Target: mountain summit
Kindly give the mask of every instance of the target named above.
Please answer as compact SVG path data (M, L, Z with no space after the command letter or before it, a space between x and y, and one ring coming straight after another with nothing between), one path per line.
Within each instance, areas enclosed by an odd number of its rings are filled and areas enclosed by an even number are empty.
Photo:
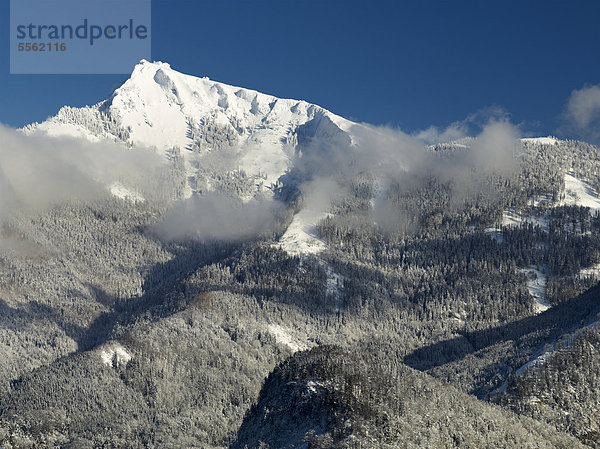
M93 106L80 108L63 107L57 115L40 124L31 125L28 130L42 130L54 135L82 136L92 140L103 138L119 140L131 146L155 148L158 152L166 152L178 147L186 162L188 174L192 176L199 157L217 151L233 150L228 155L236 161L230 167L239 169L249 176L261 178L267 188L288 170L298 139L298 131L302 130L302 136L313 135L325 136L348 131L355 124L323 108L305 101L278 98L258 92L180 73L172 69L168 63L141 61L134 69L130 78L107 99Z

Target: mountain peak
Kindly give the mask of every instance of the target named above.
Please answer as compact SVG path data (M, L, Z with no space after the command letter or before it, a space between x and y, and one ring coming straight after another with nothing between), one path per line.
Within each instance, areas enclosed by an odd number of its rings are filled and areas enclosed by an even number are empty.
M137 64L136 64L128 81L126 82L133 82L137 81L141 79L145 79L148 75L152 75L159 70L172 70L170 64L163 62L157 61L151 62L143 59Z
M248 89L229 85L211 80L207 77L197 77L177 72L167 63L142 60L134 67L131 77L106 100L92 107L80 108L68 108L37 127L55 135L68 134L95 140L105 138L121 140L131 146L153 148L168 155L175 146L181 150L191 177L194 164L198 170L198 158L208 153L229 149L236 155L229 170L239 170L268 187L276 182L290 167L299 136L307 138L311 136L330 136L340 133L348 134L353 123L318 106L301 100L283 99Z

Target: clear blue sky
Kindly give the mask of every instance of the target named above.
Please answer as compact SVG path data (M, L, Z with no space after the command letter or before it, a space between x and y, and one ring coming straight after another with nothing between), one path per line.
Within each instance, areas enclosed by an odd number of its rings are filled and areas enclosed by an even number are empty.
M152 59L168 62L176 70L254 89L277 96L302 99L319 104L343 116L359 121L397 126L408 132L432 125L445 126L485 107L498 106L509 112L512 121L522 125L523 130L542 135L554 132L571 91L600 81L600 2L594 1L372 1L284 0L260 1L153 0ZM0 122L14 126L42 120L53 114L63 105L79 106L94 103L108 96L126 77L110 75L9 75L8 0L0 0L3 24L0 28Z

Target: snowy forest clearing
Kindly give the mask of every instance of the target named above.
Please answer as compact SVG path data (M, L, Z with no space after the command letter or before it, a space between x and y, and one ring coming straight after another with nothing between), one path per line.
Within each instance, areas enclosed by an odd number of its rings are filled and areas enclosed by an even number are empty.
M326 244L318 235L317 224L320 220L326 217L327 213L318 213L309 209L303 209L295 215L291 223L284 234L280 239L278 245L290 255L317 254L326 249Z
M541 203L550 203L552 207L567 206L580 206L590 208L591 214L600 210L600 199L596 190L590 184L585 181L575 177L571 174L565 174L564 177L565 188L560 200L552 204L552 194L546 194L536 199L531 200L532 206L536 207ZM539 214L534 210L530 214L526 215L512 209L506 209L503 213L501 225L507 227L512 226L517 227L525 223L531 223L535 225L539 225L544 231L548 232L548 223L549 219L548 214ZM485 230L495 239L501 243L503 240L497 233L501 230L496 227L491 227Z
M547 300L546 293L547 275L542 271L539 270L534 267L519 269L519 271L523 273L527 276L527 287L531 295L535 300L536 313L540 313L545 311L551 306Z
M300 350L308 349L307 345L292 337L287 329L279 325L273 324L269 324L268 329L269 333L273 335L278 343L286 346L294 353Z
M558 205L574 205L586 207L589 207L592 213L600 210L600 200L598 197L598 192L588 183L575 177L571 174L565 174L564 180L565 184L565 193L564 198L560 201Z
M525 214L513 209L506 209L503 213L501 227L488 227L485 232L493 239L500 244L505 243L505 237L502 232L502 227L519 227L527 223L539 226L547 235L550 231L550 212L539 214L535 208L543 204L553 207L568 206L580 206L589 208L591 213L600 212L600 202L597 191L587 182L574 176L567 172L564 176L564 190L559 200L553 203L551 194L545 194L531 199L531 204L534 208L531 212ZM551 305L547 298L546 290L548 275L532 266L518 269L527 276L527 289L536 302L536 313L545 312ZM590 277L596 279L600 278L600 267L596 266L584 268L579 273L579 278Z

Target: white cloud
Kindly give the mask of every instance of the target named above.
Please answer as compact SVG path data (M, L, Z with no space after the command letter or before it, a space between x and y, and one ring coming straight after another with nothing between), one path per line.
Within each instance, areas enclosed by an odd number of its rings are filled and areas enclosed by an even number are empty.
M579 129L584 130L590 126L594 122L598 119L600 119L600 85L595 85L593 86L587 86L581 89L573 91L570 96L567 105L566 115Z
M166 240L177 240L191 238L201 240L241 240L251 238L274 228L276 214L280 205L277 201L269 200L252 200L244 203L219 193L210 193L203 196L195 196L187 200L176 203L164 216L154 229L159 237Z
M473 156L476 164L487 169L505 172L512 170L515 166L516 161L515 157L521 145L519 132L518 128L506 121L491 121L476 138L471 150Z
M433 125L429 126L427 129L418 131L413 136L427 144L432 145L445 142L450 142L458 140L467 136L468 128L464 122L455 122L443 129Z
M493 122L508 121L508 113L502 108L498 106L493 106L480 109L476 112L469 115L463 120L456 121L444 128L438 126L432 125L425 129L412 133L413 137L429 145L452 142L463 138L472 136L482 131L489 123Z
M29 135L17 130L0 125L0 218L5 218L14 210L39 211L66 202L76 200L90 200L107 194L107 186L121 180L127 180L129 186L143 188L157 188L148 184L154 182L148 174L160 169L164 161L152 152L141 150L128 150L122 146L111 142L95 142L69 137L52 137L44 133L36 133Z

